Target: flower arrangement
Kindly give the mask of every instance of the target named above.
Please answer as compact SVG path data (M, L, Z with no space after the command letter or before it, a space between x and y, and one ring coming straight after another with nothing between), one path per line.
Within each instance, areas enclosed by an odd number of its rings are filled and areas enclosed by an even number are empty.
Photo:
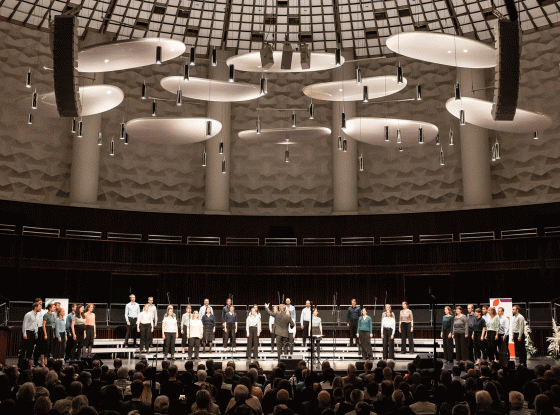
M551 357L556 361L560 361L560 332L558 327L554 319L552 319L553 333L552 337L547 337L547 342L549 343L548 348L548 352L550 357Z
M525 325L525 345L527 354L527 358L529 359L537 353L537 350L532 341L530 336L531 330L529 326L529 322L527 321Z

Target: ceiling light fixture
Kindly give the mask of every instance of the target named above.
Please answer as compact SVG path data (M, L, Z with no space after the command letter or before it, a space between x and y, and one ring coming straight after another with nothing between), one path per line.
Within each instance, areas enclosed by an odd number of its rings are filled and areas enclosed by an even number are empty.
M402 137L400 128L398 128L397 131L397 138L396 142L399 144L403 143L402 142Z
M285 152L285 162L288 163L289 163L289 145L287 145Z
M344 129L346 128L346 115L344 111L343 111L341 115L341 128Z
M286 34L285 39L283 46L281 62L281 69L286 70L291 70L293 54L293 49L290 42L288 40L288 34Z
M292 128L296 128L296 117L295 110L292 114L291 118L292 124Z
M26 88L31 88L32 78L31 68L29 68L26 78Z
M231 83L235 82L235 69L233 64L232 63L229 67L229 82Z
M35 89L32 96L32 101L31 108L33 109L37 109L37 103L38 95L36 89Z
M368 87L367 85L363 85L363 101L364 103L368 103L369 100Z
M147 88L145 80L144 80L142 85L141 94L141 99L145 100L147 95Z
M399 147L398 151L401 152L403 152L403 147L401 147L403 146Z
M114 151L114 140L112 140L110 144L110 156L114 156L115 152Z
M260 94L262 95L266 95L268 92L268 84L267 79L266 77L262 77L260 81Z
M309 106L309 119L312 120L314 119L314 105L312 101Z
M461 100L460 85L461 84L457 82L455 85L455 100Z
M28 123L29 125L33 124L33 114L30 113L28 117Z
M340 48L336 48L335 53L335 66L337 67L341 66L341 50Z
M337 149L340 150L342 150L342 137L340 136L338 136L338 145Z
M436 146L440 146L440 141L439 132L436 136L435 143Z
M384 138L385 142L389 142L389 127L387 124L384 128Z
M226 174L226 159L224 158L222 162L222 173L225 174Z
M311 53L309 47L307 43L301 43L300 46L300 56L301 68L304 70L308 70L310 69L311 59Z
M420 144L424 144L424 140L423 131L422 127L419 127L418 130L418 143Z
M256 130L256 134L261 134L261 121L259 116L257 119Z
M102 132L98 132L98 146L102 146L103 142L103 139Z
M495 156L496 160L499 160L500 158L500 146L498 141L498 137L496 135L496 140L494 146L493 146L495 150Z
M157 47L156 45L156 64L161 65L162 61L162 47L158 45Z
M189 62L190 66L195 66L196 62L195 61L195 47L191 47L190 50L189 58Z
M211 65L215 67L216 65L217 67L217 51L214 46L211 52Z
M78 131L77 136L78 138L82 138L83 136L83 120L82 117L78 123Z
M71 133L76 133L76 128L77 122L75 117L73 117L71 127Z
M361 68L358 67L356 70L356 81L357 85L361 85L362 83L362 77Z
M347 140L345 137L342 142L342 150L343 152L347 152Z
M204 148L202 156L202 166L205 167L206 167L207 163L207 154L205 150L205 148Z
M398 85L402 85L404 81L403 78L403 69L400 63L400 61L397 70L397 83Z
M449 145L452 146L454 145L454 136L453 131L450 127L449 136Z
M183 80L185 81L189 81L190 79L190 67L188 63L185 63L184 67Z
M178 89L177 92L176 105L178 106L182 106L182 93L181 89Z
M362 153L359 158L359 171L364 171L364 161Z
M128 133L125 133L124 141L124 145L128 145L129 143L129 137Z
M224 146L223 139L219 144L219 154L223 155L224 153Z
M416 87L416 100L422 100L422 93L421 86L419 83Z
M494 162L496 161L496 149L495 145L492 145L491 152L491 161Z
M536 140L540 139L539 138L538 135L538 131L535 131L533 135L533 139Z
M443 151L443 146L440 151L439 162L441 166L444 166L445 164L445 159Z
M124 117L123 120L120 126L120 139L124 139L125 137L125 126Z
M212 123L211 121L207 121L206 124L206 137L211 137L212 133ZM219 154L223 154L223 141L222 141L220 146L221 148L221 153Z
M465 125L465 111L461 109L460 112L460 125Z
M156 117L156 110L157 104L156 106L156 101L154 98L152 105L152 116Z

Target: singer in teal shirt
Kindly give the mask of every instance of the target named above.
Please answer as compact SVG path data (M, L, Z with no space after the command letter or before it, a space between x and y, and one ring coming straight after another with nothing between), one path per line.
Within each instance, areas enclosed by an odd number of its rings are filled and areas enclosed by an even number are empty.
M362 315L358 321L357 333L356 334L359 339L359 348L362 355L363 359L367 360L372 358L372 349L371 345L372 329L372 319L367 314L367 310L364 308L362 308Z

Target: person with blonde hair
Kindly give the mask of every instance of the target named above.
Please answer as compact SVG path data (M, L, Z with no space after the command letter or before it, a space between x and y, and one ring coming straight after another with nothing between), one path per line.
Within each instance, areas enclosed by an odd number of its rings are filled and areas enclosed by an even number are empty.
M57 317L55 321L55 346L53 356L55 360L64 360L66 345L66 327L65 308L59 308L57 312Z
M176 339L178 335L178 326L176 317L173 311L173 306L169 305L167 308L166 314L162 322L162 337L164 341L163 352L165 359L170 354L172 359L174 359L175 349L175 345Z
M92 353L92 349L96 335L96 325L95 314L93 313L95 306L91 303L86 305L84 314L85 320L85 339L83 348L83 352L84 356L87 348L88 353L88 357Z
M73 358L79 360L82 353L82 349L86 335L85 323L84 308L83 304L76 307L76 311L72 321L72 333L74 342L74 347Z
M383 340L383 359L394 359L394 346L395 322L395 318L389 306L383 314L381 325L381 337Z
M199 360L199 356L201 340L203 337L203 325L199 317L199 312L195 309L192 314L192 319L190 320L190 324L187 331L187 337L189 338L188 355L188 359L191 360L194 351L195 356L195 360Z
M487 354L489 361L497 360L498 354L497 343L498 345L498 334L500 326L500 319L496 311L495 307L491 306L488 310L487 314L489 317L487 324Z
M152 314L150 311L150 305L145 303L143 312L140 313L137 320L137 330L140 334L140 352L148 352L150 345L152 341L152 335L154 328L154 319Z

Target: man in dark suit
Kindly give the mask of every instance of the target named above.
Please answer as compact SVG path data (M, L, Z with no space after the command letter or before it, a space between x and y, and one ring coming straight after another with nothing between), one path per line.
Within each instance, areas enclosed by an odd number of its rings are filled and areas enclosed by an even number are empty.
M278 312L273 313L269 308L269 303L265 304L265 309L270 316L274 317L275 321L273 331L276 336L277 347L278 353L278 358L279 360L282 353L287 354L288 352L288 342L289 334L288 329L295 326L295 324L290 315L286 312L286 308L285 304L280 304Z

